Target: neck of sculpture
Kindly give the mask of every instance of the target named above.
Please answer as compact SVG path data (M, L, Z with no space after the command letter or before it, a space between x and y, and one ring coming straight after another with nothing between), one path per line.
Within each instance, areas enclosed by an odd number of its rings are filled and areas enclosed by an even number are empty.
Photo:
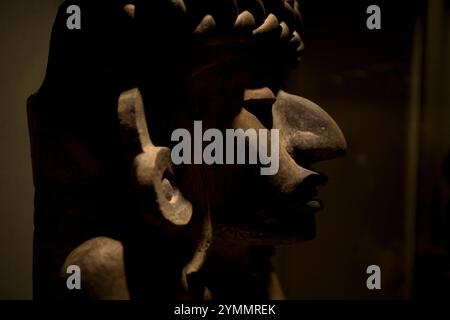
M271 262L271 258L274 253L274 248L270 246L256 246L246 245L229 242L223 242L215 244L212 249L205 268L206 285L211 292L213 299L234 298L238 298L275 299L283 299L284 296L275 273Z

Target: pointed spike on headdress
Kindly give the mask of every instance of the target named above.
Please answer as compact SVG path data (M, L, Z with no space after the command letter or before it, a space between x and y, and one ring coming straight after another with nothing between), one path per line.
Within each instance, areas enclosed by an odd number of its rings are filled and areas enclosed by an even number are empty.
M123 9L125 12L129 17L134 18L135 16L135 5L131 4L126 4L123 8Z
M193 32L195 34L202 34L206 33L210 31L216 27L216 22L214 18L210 15L206 15L200 22L197 26Z
M283 20L280 24L280 26L282 29L280 36L281 39L287 38L289 35L289 33L290 31L288 26Z
M187 9L185 4L184 1L185 0L170 0L172 4L173 5L177 8L179 9L185 13L187 13Z
M253 33L254 35L269 32L273 30L279 26L279 23L277 17L273 14L269 14L268 16L262 25L253 31Z
M234 25L235 28L247 29L251 29L255 27L256 22L254 16L248 11L242 11L244 12L240 13L235 22Z

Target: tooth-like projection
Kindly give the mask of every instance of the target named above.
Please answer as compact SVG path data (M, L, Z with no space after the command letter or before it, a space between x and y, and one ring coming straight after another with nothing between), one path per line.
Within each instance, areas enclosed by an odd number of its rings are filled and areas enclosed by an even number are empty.
M303 41L302 41L300 36L297 31L294 31L290 40L289 41L290 44L296 47L296 51L299 52L303 50L304 49L304 45Z
M297 31L294 31L290 40L289 39L289 43L294 44L300 45L301 41L302 43L300 36Z
M269 14L268 16L262 25L253 31L253 33L254 35L268 32L272 30L273 30L279 26L279 23L277 17L273 14Z
M280 23L280 26L282 29L280 36L281 39L287 38L289 35L289 33L290 31L288 26L284 21Z
M209 32L211 30L216 27L216 22L214 18L210 15L206 15L201 21L195 29L193 33L196 34L201 34Z
M248 11L244 11L238 16L234 25L235 28L242 28L249 29L255 27L256 22L254 16Z
M183 0L170 0L173 5L177 8L184 12L185 13L187 13L187 9L185 4Z
M131 17L132 18L136 17L135 16L135 5L131 4L128 4L124 6L123 9L127 15Z

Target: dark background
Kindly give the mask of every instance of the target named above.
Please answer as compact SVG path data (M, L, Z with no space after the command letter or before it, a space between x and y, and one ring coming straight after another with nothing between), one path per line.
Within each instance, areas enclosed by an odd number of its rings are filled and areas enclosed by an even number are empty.
M289 90L316 102L334 117L346 136L349 146L348 157L315 166L317 170L326 172L330 179L328 186L320 190L327 210L318 214L318 233L316 239L304 244L279 248L275 261L288 298L326 299L369 298L406 298L448 295L450 273L449 252L449 185L443 177L444 160L450 148L450 58L450 10L446 0L422 1L340 1L302 0L302 8L305 24L305 52L302 64L290 77ZM2 3L0 27L1 140L0 181L0 299L27 299L32 297L31 285L33 214L33 187L25 104L27 97L38 89L44 77L51 28L60 0L16 0ZM372 292L366 288L366 267L373 264L380 265L382 273L382 290ZM380 5L382 12L382 30L366 29L366 7L371 4Z

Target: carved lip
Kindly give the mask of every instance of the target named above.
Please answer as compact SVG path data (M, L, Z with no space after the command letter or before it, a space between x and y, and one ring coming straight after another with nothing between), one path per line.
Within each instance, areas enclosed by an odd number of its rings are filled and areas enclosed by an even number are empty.
M300 184L294 191L286 193L270 193L266 197L268 203L260 209L259 216L262 223L261 229L269 236L274 236L273 243L291 243L312 240L316 234L316 229L315 214L324 208L322 201L318 197L318 192L317 187L326 184L328 179L324 174L320 173L304 180Z
M323 202L319 199L313 199L307 202L306 201L306 205L312 208L319 210L323 210Z
M279 218L280 222L286 222L293 223L297 221L297 220L301 220L302 216L314 214L323 209L323 203L320 199L316 198L309 198L308 200L298 199L293 200L286 203L280 204L280 209L278 213Z
M249 241L257 240L266 243L280 244L285 243L293 243L311 240L315 237L316 231L315 214L319 211L323 209L323 203L318 197L318 192L317 187L326 184L326 176L320 173L320 176L304 180L294 191L284 193L278 192L271 188L266 189L259 194L255 200L259 200L258 208L250 207L249 211L252 212L249 216L247 211L235 211L231 208L224 211L236 213L231 217L222 214L221 216L226 218L219 221L219 224L226 226L232 225L237 230L243 230L246 236L241 236Z
M325 180L327 180L326 176L321 174L322 179L316 179L299 186L294 192L286 194L280 194L274 203L274 205L271 209L272 217L282 223L302 223L304 215L312 215L325 208L322 201L318 197L317 187L326 184Z

